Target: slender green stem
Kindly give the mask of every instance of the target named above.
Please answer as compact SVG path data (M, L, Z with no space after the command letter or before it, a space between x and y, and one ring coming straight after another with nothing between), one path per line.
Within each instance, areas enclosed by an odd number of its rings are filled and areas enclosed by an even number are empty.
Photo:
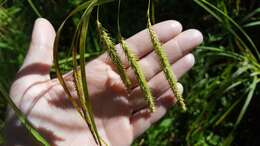
M76 101L72 96L62 75L60 68L59 62L58 49L59 42L60 38L61 28L64 26L61 26L59 30L58 29L54 44L54 53L53 51L54 57L54 65L56 72L57 77L65 92L73 106L78 112L82 117L83 115L81 111L80 107L77 103Z
M260 60L260 54L255 44L252 39L248 35L242 27L237 24L237 22L236 22L229 16L225 13L223 12L212 4L211 3L204 0L194 0L195 2L201 6L206 10L212 14L214 14L213 16L217 18L221 23L221 19L219 19L219 17L215 14L214 13L212 10L214 10L223 16L229 21L243 34L246 39L250 44L254 50L254 51L256 54L258 61ZM244 44L245 44L243 40L241 38L240 41L241 42ZM244 45L248 50L249 51L250 51L248 47L246 46L248 45ZM237 33L233 33L231 34L235 34Z
M0 93L1 97L3 97L14 111L19 120L29 132L34 138L35 140L45 146L50 146L50 145L46 139L42 136L32 124L22 112L16 105L12 100L11 97L10 98L8 94L4 89L4 88L0 82Z
M151 19L151 23L154 24L155 24L155 1L153 0L152 0L151 4L152 2L151 7L151 17L150 15Z
M70 18L77 13L88 7L91 3L91 1L86 1L88 2L85 2L76 8L71 12L69 14L62 23L59 28L56 34L56 36L53 49L54 67L55 68L57 77L60 83L64 89L65 92L71 102L73 106L78 112L83 118L83 114L80 108L80 107L76 101L72 96L69 90L61 72L60 66L59 63L59 57L58 53L59 43L62 31L63 28L69 18ZM105 0L104 3L113 1L111 0Z
M92 109L90 101L89 101L87 85L86 81L85 60L84 56L85 54L85 41L87 34L87 30L89 19L89 18L94 7L105 3L113 1L114 0L92 0L83 3L75 9L68 15L59 28L57 32L54 44L54 52L53 50L54 58L54 63L56 71L57 77L65 92L72 104L77 110L80 114L85 120L88 125L91 132L95 140L98 145L102 145L102 143L105 143L100 137L98 133L97 128L95 123ZM81 20L79 29L82 30L77 34L79 35L77 39L79 39L79 42L72 42L72 48L74 43L79 44L80 52L80 76L75 76L74 72L74 77L78 78L77 79L76 88L78 88L77 90L81 89L80 92L81 90L84 95L83 95L79 98L83 98L86 102L86 104L80 106L72 96L70 92L62 75L59 64L59 59L58 52L59 42L61 34L61 32L67 20L72 16L78 12L85 9L84 13ZM77 33L75 33L76 37Z
M81 73L79 69L78 71L77 54L77 50L79 47L80 33L79 29L80 31L82 29L82 25L81 21L78 25L74 35L73 40L71 46L73 62L73 74L75 86L80 103L82 112L83 113L83 117L86 123L90 129L91 132L96 142L97 142L97 137L95 132L92 127L92 123L89 114L88 109L86 106L86 97L84 96ZM86 10L85 13L82 15L85 16ZM80 57L79 58L80 60Z
M38 17L42 17L42 16L32 1L33 0L27 0L31 7Z
M94 7L97 2L97 0L93 0L89 6L86 10L86 12L83 16L81 20L82 25L80 34L79 41L80 63L81 84L83 92L84 102L85 102L83 106L84 107L86 106L85 110L87 110L85 115L87 118L87 120L91 122L90 127L89 127L94 137L94 138L98 145L102 145L102 141L100 136L99 135L94 119L94 117L90 99L89 97L88 90L86 75L85 60L84 56L85 52L86 44L86 38L88 33L88 29L89 19L92 11Z

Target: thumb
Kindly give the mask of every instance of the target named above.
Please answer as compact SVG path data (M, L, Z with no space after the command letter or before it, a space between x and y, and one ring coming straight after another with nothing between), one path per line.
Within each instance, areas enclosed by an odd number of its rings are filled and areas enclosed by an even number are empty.
M45 80L50 79L49 73L53 60L53 46L55 38L55 31L53 27L48 20L42 18L38 18L35 22L33 30L32 35L31 43L28 51L23 64L18 73L17 76L18 79L22 77L27 79L25 80L32 82L44 81Z

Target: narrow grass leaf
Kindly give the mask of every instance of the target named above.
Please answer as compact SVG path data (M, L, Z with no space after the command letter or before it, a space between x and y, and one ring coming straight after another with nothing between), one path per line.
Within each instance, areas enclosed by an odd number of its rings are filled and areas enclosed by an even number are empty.
M256 8L255 10L245 16L241 21L241 23L243 23L247 21L252 17L257 14L260 13L260 8Z
M81 86L83 93L84 101L85 103L81 106L83 106L84 116L86 117L86 121L89 122L90 122L89 127L93 136L95 140L98 145L102 145L102 142L104 142L101 137L100 137L95 123L94 118L93 112L91 104L89 97L88 90L86 75L85 60L84 56L86 47L86 40L88 33L89 17L90 19L91 13L92 11L97 2L97 0L93 0L85 11L85 12L82 17L81 22L82 23L81 30L80 34L79 41L80 65L80 74L81 80L79 86Z
M242 98L240 98L234 102L228 109L223 115L222 113L222 116L217 120L213 126L215 127L222 123L226 118L238 104L241 102Z
M113 1L111 0L95 0L93 1L88 1L82 4L72 11L66 18L60 26L57 32L54 44L54 62L57 76L67 95L73 105L84 119L85 119L90 129L92 134L98 145L102 145L101 140L104 144L104 141L99 137L97 129L95 124L92 110L89 99L88 98L88 92L85 73L85 57L84 59L85 51L85 46L83 38L86 40L88 23L91 12L95 6L109 2ZM80 49L80 65L81 81L84 98L86 99L86 103L87 111L86 110L82 111L81 107L73 98L66 84L61 72L59 64L58 51L60 36L63 28L67 20L72 16L83 9L85 9L85 13L82 18L81 21L83 20L82 28L80 33L81 33L79 45ZM81 86L81 85L78 84L78 86Z
M207 7L208 6L210 10L211 9L213 9L214 10L230 21L244 36L250 44L254 50L257 56L257 59L260 60L260 54L256 46L252 40L241 26L238 24L230 17L219 9L209 2L208 2L205 0L194 0L194 1L202 6L202 3L206 4L203 6L205 7L203 8ZM207 6L205 6L206 5L207 5Z
M87 83L86 75L85 62L84 53L85 55L86 40L88 29L88 24L90 15L92 10L88 12L90 14L86 14L86 16L81 19L83 19L81 31L79 47L80 55L80 68L81 84L80 84L82 87L84 100L85 102L83 106L86 106L87 108L87 114L84 115L88 117L86 118L91 122L90 127L89 127L95 140L98 145L101 145L101 143L97 130L94 120L93 112L92 109L91 104L89 99ZM95 2L94 0L93 2Z
M4 98L10 106L15 112L15 113L19 120L25 127L33 137L36 141L45 146L51 146L48 142L36 129L30 122L26 117L15 104L9 96L5 89L4 88L0 82L0 93L3 98L4 96Z
M27 0L27 1L30 5L33 10L38 17L42 17L42 16L32 1L33 0Z
M248 23L244 25L242 26L244 27L248 27L246 28L251 27L255 27L260 25L260 21L254 21L249 23Z
M236 128L244 116L245 113L247 109L252 98L257 85L257 77L255 77L254 76L253 81L250 86L249 89L250 89L249 94L248 94L245 102L240 112L235 124L235 128Z

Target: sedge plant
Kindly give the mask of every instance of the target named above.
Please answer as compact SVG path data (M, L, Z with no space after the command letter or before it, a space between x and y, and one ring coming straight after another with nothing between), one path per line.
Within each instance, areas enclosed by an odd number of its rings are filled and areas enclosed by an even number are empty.
M68 15L59 27L55 37L53 56L54 54L54 66L57 78L62 86L68 98L74 107L87 124L92 135L97 145L107 145L106 143L99 134L95 123L94 116L88 90L86 71L85 65L86 63L85 57L87 38L89 33L88 31L91 15L93 10L103 4L114 1L112 0L89 0L81 4ZM71 42L70 49L72 52L73 76L75 89L80 102L76 101L67 85L66 80L62 74L62 70L60 64L59 53L61 34L68 19L78 13L82 14L78 23ZM146 101L151 112L155 112L155 99L152 94L140 65L139 65L137 56L132 52L127 43L122 36L120 29L119 19L120 7L120 0L118 1L118 38L122 49L127 57L130 66L133 70L135 74ZM108 55L115 66L119 74L129 93L131 92L131 82L125 70L125 68L118 54L114 43L108 33L99 20L99 14L96 21L97 23L97 29L101 44L101 45L108 53ZM147 13L148 19L148 27L154 48L161 61L161 64L167 79L183 110L187 109L186 108L182 98L177 88L177 81L171 69L170 64L156 35L152 29L152 25L150 21L150 0ZM49 145L47 141L37 132L26 118L11 101L7 100L15 110L20 120L35 138L43 145ZM41 15L31 0L27 0L37 15L41 17ZM8 95L1 90L1 94L6 97ZM9 97L5 99L10 99Z
M100 136L97 130L91 105L88 93L87 83L86 79L85 60L84 54L85 56L86 41L88 34L88 26L90 19L91 14L94 8L107 2L110 0L92 0L84 3L74 10L70 14L62 24L57 33L54 46L54 60L56 72L57 76L67 95L70 100L79 113L85 120L97 144L100 145L106 144L104 140ZM73 38L71 46L73 62L73 74L75 86L80 103L78 104L72 96L61 73L59 65L58 52L59 41L60 37L61 31L67 19L76 13L80 11L80 9L84 11L78 24ZM119 0L118 11L118 27L119 41L124 52L129 62L130 66L133 69L141 89L148 104L150 111L153 112L155 111L155 107L154 98L148 86L147 82L139 64L136 56L131 50L128 46L126 42L123 38L120 31L119 22L120 1ZM111 38L108 33L99 20L99 7L97 10L97 18L96 22L98 34L100 39L101 45L108 53L108 55L115 66L123 82L128 90L128 94L131 90L131 82L126 73L125 68L118 54L114 44ZM171 70L169 61L168 61L165 53L163 53L161 45L156 35L151 27L150 16L148 18L148 27L152 40L155 50L160 58L162 63L162 67L166 76L167 80L169 80L170 85L177 98L178 102L181 106L184 111L186 108L180 93L178 91L176 78ZM150 0L147 14L149 16L150 6ZM77 60L77 54L79 51L79 63Z
M259 94L259 55L257 55L257 51L248 36L257 38L257 31L259 27L259 8L256 1L251 1L247 3L243 3L239 0L229 1L220 0L216 1L202 0L186 1L180 2L169 0L158 3L161 12L160 19L169 19L169 16L173 16L175 20L181 17L183 23L188 24L188 27L197 26L202 29L207 37L203 46L199 47L194 53L198 56L196 65L188 76L183 81L188 92L186 102L189 106L189 110L184 114L177 114L178 110L174 109L170 110L163 120L148 131L140 140L137 145L178 145L181 143L184 145L212 145L212 146L237 144L238 145L243 145L246 139L250 138L246 145L254 145L255 132L246 133L247 129L254 127L256 122L251 122L258 118L253 114L247 114L249 111L253 113L258 100L255 99ZM32 23L30 17L33 9L28 9L28 1L9 1L7 6L3 3L7 0L0 0L0 4L1 8L13 5L8 10L8 15L1 15L0 30L1 28L0 45L2 58L1 62L2 72L2 83L10 83L9 78L14 78L9 74L16 72L9 67L12 66L16 67L20 65L22 51L26 49L27 34L24 28L28 28L28 25L21 25L26 22L26 24ZM35 2L37 8L45 8L49 11L40 11L42 16L48 17L54 6L58 11L57 15L52 15L55 20L53 23L60 21L58 17L64 14L62 10L73 7L81 1L83 3L69 15L78 18L75 14L84 11L90 1L70 0L64 5L60 5L62 2L55 1L51 7L45 2L39 7L39 2ZM75 104L83 119L84 117L82 103L86 102L83 93L79 63L80 55L78 52L79 48L79 40L81 31L78 31L73 45L69 51L76 48L76 59L77 67L73 68L74 72L74 81L78 88L80 102ZM73 60L71 56L58 60L60 72L66 70L70 70L69 66ZM86 53L84 57L95 56L99 55L91 52L90 54ZM4 100L15 110L15 106L8 102L11 101ZM35 131L28 127L29 133L35 133ZM13 59L8 56L18 56L18 52L20 56ZM141 1L137 4L146 4L146 1ZM11 18L16 20L15 22L9 23ZM5 108L1 107L1 113L5 112ZM2 122L6 118L1 114ZM138 14L134 19L141 19ZM3 97L4 90L1 90L1 96ZM154 24L153 17L150 24ZM4 138L0 138L0 145ZM0 101L2 106L6 104L1 102L3 98ZM9 35L5 32L12 31ZM203 13L205 9L209 13ZM78 24L78 30L82 28ZM131 11L137 9L132 7ZM174 6L177 2L179 6ZM17 23L20 27L15 27ZM209 28L208 24L213 24ZM29 120L24 120L26 124ZM7 91L4 95L8 96ZM8 19L4 17L2 16L8 16ZM129 28L128 31L134 31ZM231 130L230 134L226 133ZM20 11L25 9L28 11ZM26 119L26 115L22 118Z

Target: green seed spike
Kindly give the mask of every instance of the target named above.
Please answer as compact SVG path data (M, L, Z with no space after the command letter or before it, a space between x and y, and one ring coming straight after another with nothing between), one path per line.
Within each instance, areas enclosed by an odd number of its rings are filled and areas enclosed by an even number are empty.
M156 109L155 108L154 97L152 95L150 88L149 88L143 72L142 71L140 65L138 63L136 55L135 55L127 45L126 41L121 37L120 36L119 40L122 48L128 59L130 65L135 73L137 79L141 89L144 94L146 100L148 104L149 108L151 112L155 112Z
M106 48L107 51L114 65L115 65L118 72L122 80L127 88L129 92L131 88L131 82L127 75L125 71L124 66L121 60L118 55L117 50L116 52L115 46L111 39L109 35L106 31L105 29L99 21L97 19L97 28L100 38L101 43L104 48Z
M155 51L158 56L160 60L161 67L163 68L163 71L172 91L175 95L177 99L177 104L179 104L182 110L185 111L187 110L185 105L184 100L177 86L177 80L172 70L171 66L169 62L166 54L157 36L155 31L152 28L152 26L150 18L150 6L151 8L150 0L149 0L147 14L147 25L150 35L151 41L155 50Z
M118 36L119 41L122 48L128 59L129 64L132 68L135 74L141 89L144 94L145 100L147 101L149 109L151 112L155 112L156 108L155 107L154 97L153 97L150 89L145 78L144 73L143 73L141 68L139 64L138 65L138 60L136 56L131 50L128 46L126 42L122 36L121 34L120 25L120 14L121 0L118 0L118 7L117 18Z

